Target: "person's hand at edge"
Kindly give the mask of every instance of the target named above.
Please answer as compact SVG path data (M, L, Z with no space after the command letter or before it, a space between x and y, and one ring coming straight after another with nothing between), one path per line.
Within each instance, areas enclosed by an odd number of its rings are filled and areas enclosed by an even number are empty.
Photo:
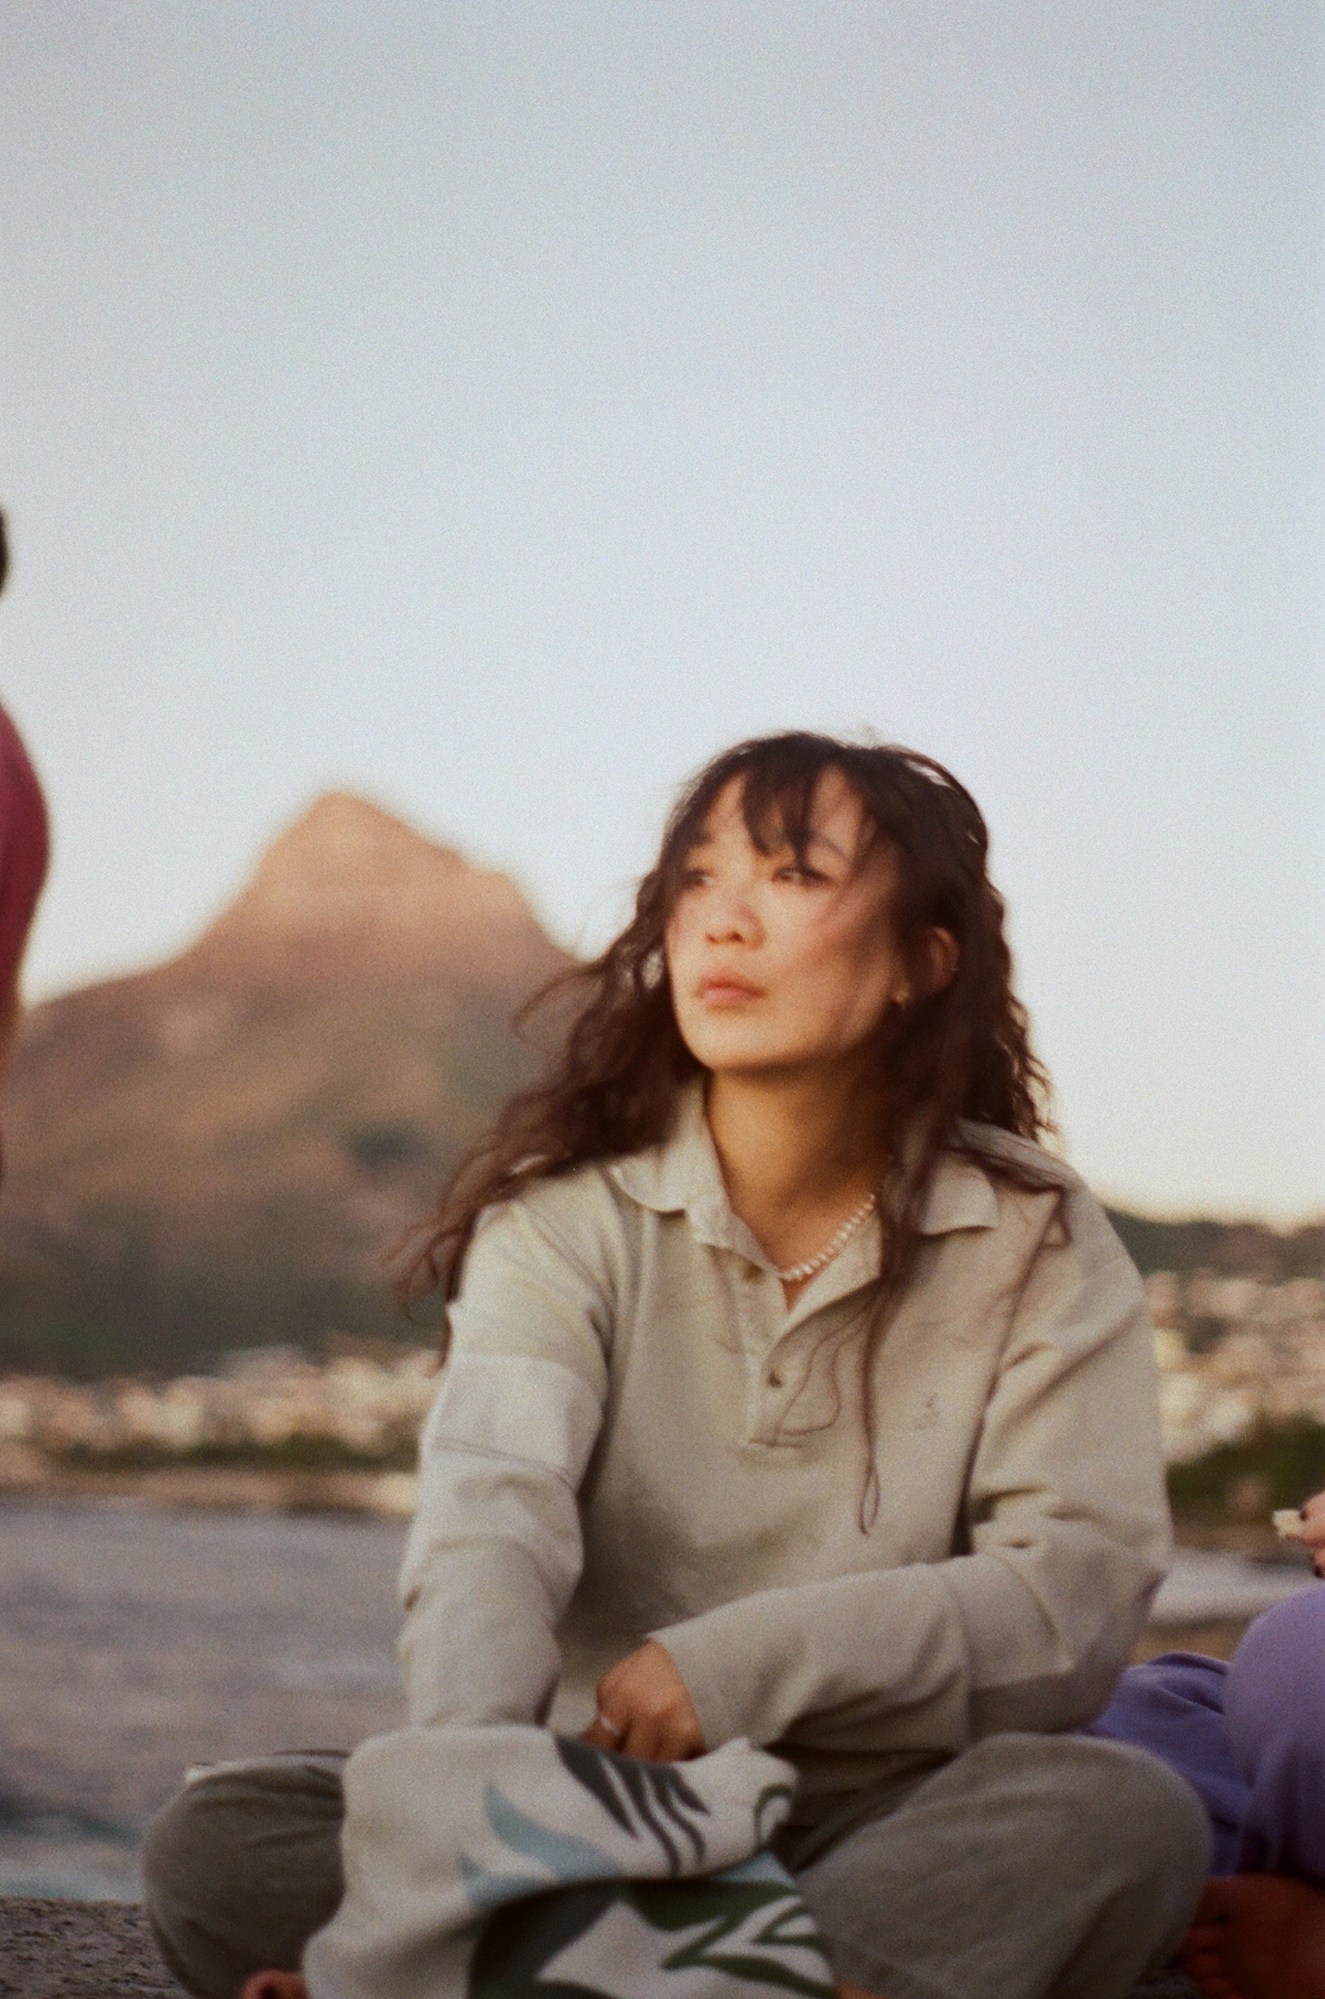
M1325 1577L1325 1492L1319 1492L1309 1498L1301 1508L1302 1528L1302 1541L1312 1552L1313 1566L1318 1576Z
M592 1746L648 1761L667 1762L686 1760L704 1753L705 1745L701 1724L683 1680L666 1648L652 1639L614 1664L597 1684L597 1714L581 1739Z

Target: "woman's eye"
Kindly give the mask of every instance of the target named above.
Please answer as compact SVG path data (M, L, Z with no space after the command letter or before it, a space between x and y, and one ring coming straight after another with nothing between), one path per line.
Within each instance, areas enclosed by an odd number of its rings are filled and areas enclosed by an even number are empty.
M828 878L819 871L806 865L791 863L775 871L775 879L801 885L812 885L825 882Z
M703 886L709 881L710 877L704 870L696 868L690 868L682 871L679 880L679 887L683 890L691 889Z

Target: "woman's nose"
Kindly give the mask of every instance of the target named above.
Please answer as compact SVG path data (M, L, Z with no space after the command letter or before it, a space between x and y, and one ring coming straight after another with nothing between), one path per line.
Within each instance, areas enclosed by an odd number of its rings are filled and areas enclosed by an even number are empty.
M716 890L705 912L705 936L710 943L719 943L730 940L751 941L758 935L758 920L750 899L741 891L729 888Z

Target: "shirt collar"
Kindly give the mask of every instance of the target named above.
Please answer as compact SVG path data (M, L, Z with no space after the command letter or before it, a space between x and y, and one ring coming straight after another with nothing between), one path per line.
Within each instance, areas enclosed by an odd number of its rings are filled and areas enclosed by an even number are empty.
M629 1197L658 1213L686 1212L699 1240L737 1251L762 1265L768 1262L748 1227L732 1212L704 1112L701 1085L692 1082L683 1090L670 1136L660 1143L611 1163L607 1171ZM950 1152L940 1157L921 1207L916 1230L925 1237L995 1226L998 1218L997 1196L990 1176L973 1160Z
M918 1233L930 1237L967 1229L993 1228L998 1222L998 1202L994 1184L989 1174L971 1158L949 1152L940 1156L927 1189L916 1224Z
M612 1163L607 1170L628 1195L642 1205L660 1213L685 1212L698 1239L713 1246L734 1249L754 1262L767 1262L750 1229L732 1212L703 1107L702 1085L691 1082L682 1091L670 1135L658 1144Z

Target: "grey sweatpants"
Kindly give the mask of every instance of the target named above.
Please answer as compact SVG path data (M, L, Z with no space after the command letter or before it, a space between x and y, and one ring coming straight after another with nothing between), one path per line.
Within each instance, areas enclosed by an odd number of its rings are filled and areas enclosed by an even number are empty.
M1118 1744L1080 1737L1005 1734L983 1741L928 1776L855 1794L813 1830L785 1826L775 1842L819 1924L838 1977L888 1999L1121 1999L1140 1976L1164 1963L1176 1947L1204 1881L1210 1852L1206 1815L1190 1788L1156 1759ZM296 1969L308 1937L334 1914L341 1895L342 1756L299 1752L215 1768L190 1784L153 1820L143 1857L148 1910L171 1971L200 1999L231 1999L255 1969Z

